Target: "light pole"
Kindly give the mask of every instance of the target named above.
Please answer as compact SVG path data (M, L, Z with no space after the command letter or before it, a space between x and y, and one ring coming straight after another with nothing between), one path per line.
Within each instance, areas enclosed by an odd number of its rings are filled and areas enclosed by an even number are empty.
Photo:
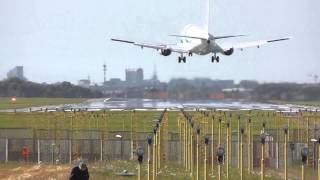
M318 164L317 169L317 180L320 180L320 138L314 140L318 143L318 161L317 166Z
M265 133L264 133L260 135L261 143L261 165L260 163L261 169L261 180L264 180L264 151L266 150L264 150L266 135Z
M287 145L288 147L287 143L288 139L287 141L288 137L288 127L285 127L284 130L285 141L284 146L284 172L285 178L283 179L287 180L288 179L287 166Z
M294 161L294 156L295 144L292 142L289 144L291 152L292 165L293 167Z
M151 137L147 137L148 149L148 180L151 180L151 154L152 142L152 138Z
M214 169L213 171L214 167L214 148L215 150L214 145L214 121L215 117L213 116L212 116L211 131L211 157L212 155L211 160L211 171L213 174Z
M301 149L302 164L301 169L301 180L305 180L305 165L307 161L308 153L308 148L305 147Z
M263 120L262 126L263 128L262 133L265 133L266 122L264 121Z
M227 128L227 141L226 146L227 144L226 150L227 154L226 167L227 179L229 179L229 164L230 156L229 149L230 151L229 147L230 149L229 144L229 135L230 137L229 133L229 129L230 125L229 122L226 124Z
M249 118L248 121L248 148L247 153L248 151L248 159L247 157L248 164L247 162L248 166L248 171L250 175L251 169L251 161L252 163L251 158L251 152L252 154L251 149L251 118Z
M207 167L208 161L208 150L209 138L207 137L206 136L204 140L205 144L205 150L204 154L205 152L204 167L204 180L207 180L208 178L208 171Z
M238 132L237 130L238 134L238 148L237 155L238 153L237 159L238 157L237 166L239 169L240 167L240 155L241 157L240 152L240 115L238 115Z
M218 145L220 148L221 144L221 124L222 120L223 119L219 118L219 125L218 138Z
M138 147L136 151L136 152L138 159L138 180L141 180L141 165L143 160L144 150L140 147Z
M197 164L196 171L196 180L199 180L200 179L199 168L199 161L200 145L200 128L198 127L196 131L197 133L197 146L196 157L197 155L196 160L196 166Z
M153 154L153 180L156 180L157 164L156 161L156 156L157 152L156 154L157 144L157 129L155 126L153 129L154 138L155 142L153 144L153 152L152 150Z
M241 135L241 137L240 142L241 140L240 145L240 179L243 180L243 140L244 128L242 128L240 129Z
M224 148L220 147L217 149L216 155L218 160L218 180L221 180L221 165L223 164L225 151Z
M190 148L191 148L190 152L191 166L191 174L193 178L194 172L194 164L193 161L194 160L193 156L194 158L193 154L194 150L193 145L194 144L193 139L193 130L194 124L195 123L191 122L191 140L190 138L191 142Z

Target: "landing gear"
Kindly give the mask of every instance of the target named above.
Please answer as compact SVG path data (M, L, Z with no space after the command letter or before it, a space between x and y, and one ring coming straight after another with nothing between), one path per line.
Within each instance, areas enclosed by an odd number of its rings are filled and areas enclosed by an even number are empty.
M213 57L212 55L211 62L214 63L215 59L217 63L219 63L220 57L218 56L216 56L216 53Z
M181 62L186 63L186 57L182 56L179 56L178 58L178 62L181 63Z

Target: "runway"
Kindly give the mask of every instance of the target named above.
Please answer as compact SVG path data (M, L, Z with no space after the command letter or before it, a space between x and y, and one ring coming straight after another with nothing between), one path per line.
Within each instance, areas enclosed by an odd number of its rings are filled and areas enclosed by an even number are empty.
M37 111L41 112L50 111L65 111L78 110L93 111L108 110L112 111L133 110L133 109L142 111L153 110L158 110L160 111L166 108L173 111L182 108L189 110L196 110L196 109L224 111L254 110L273 111L292 112L296 112L302 110L316 111L317 107L296 105L290 104L282 104L284 105L265 103L253 102L231 101L195 100L182 101L180 100L166 100L136 99L110 99L90 99L83 103L79 104L70 104L50 106L35 107L31 107L31 111L33 112ZM22 109L17 109L16 112L30 112L30 108L24 108ZM13 109L1 111L4 112L13 112Z

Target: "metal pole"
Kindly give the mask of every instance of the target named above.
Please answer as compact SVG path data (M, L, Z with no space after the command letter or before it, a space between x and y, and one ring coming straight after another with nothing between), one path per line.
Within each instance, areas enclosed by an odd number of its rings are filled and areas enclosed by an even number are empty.
M8 160L8 138L6 138L5 141L5 161L7 164Z
M318 176L318 180L320 180L320 138L318 141L318 170L317 174Z
M215 162L214 153L215 153L214 150L215 149L214 146L214 116L212 117L211 130L211 157L212 155L211 159L212 163L211 161L211 171L213 174L214 168L214 160Z
M228 180L229 178L229 162L230 158L229 147L229 135L230 137L229 132L229 127L230 125L228 121L227 126L227 144L226 142L227 145L226 150L227 154L226 165L226 174Z
M188 159L188 166L189 168L187 169L191 171L191 165L192 167L191 163L192 165L191 154L191 144L192 138L191 140L192 135L191 137L192 129L190 123L188 129L189 129L188 132L188 149L187 147L188 151L188 155L187 153Z
M138 166L138 180L141 180L141 163L139 161Z
M37 159L39 165L40 163L40 141L38 138L37 143Z
M200 151L199 153L200 149L200 130L198 127L197 132L197 146L196 157L197 155L196 160L196 166L197 164L196 171L196 180L199 180L200 179L199 166L199 155Z
M264 150L265 152L264 147L264 143L262 143L261 146L261 157L262 155L261 162L261 180L264 180Z
M133 159L134 157L134 147L133 132L133 118L135 114L135 110L133 113L133 116L131 112L130 125L130 139L131 153L131 157L129 158Z
M288 140L287 134L288 132L286 128L285 130L285 142L284 147L285 145L284 150L284 172L285 178L283 179L287 180L288 179L287 164L287 138Z
M218 147L221 147L221 121L222 121L220 117L219 119L219 127L218 140Z
M301 180L305 180L305 170L304 163L302 163L301 170L302 171L301 174Z
M183 143L184 151L184 156L183 161L184 159L183 163L184 161L184 167L186 168L187 161L186 156L187 156L186 147L187 143L186 132L186 128L187 130L186 125L187 124L185 121L183 128L184 128L183 133L184 131L184 145Z
M276 125L275 124L276 132L276 169L279 169L279 127L278 118L276 115L275 119Z
M148 144L148 180L151 180L151 144L152 143Z
M69 164L73 163L72 162L72 141L70 138L69 143Z
M101 136L100 143L100 161L103 161L103 139ZM103 135L102 134L102 136L103 136Z
M237 153L238 157L237 155L238 160L237 161L237 166L239 170L240 166L240 114L238 117L238 140L237 145L238 143L238 149Z
M221 180L221 164L219 162L218 167L218 180Z
M189 158L188 154L189 152L188 151L189 147L188 149L189 141L189 132L188 123L186 123L186 147L185 145L186 149L186 169L189 170Z
M194 153L193 144L194 144L193 141L193 132L191 135L191 153L190 151L191 159L191 174L193 178L194 172L194 166L193 159L194 161L193 151Z
M247 152L248 158L247 157L248 170L249 175L251 171L251 119L248 119L248 148Z
M161 167L161 132L162 128L160 127L162 127L159 123L158 138L158 154L157 158L158 158L157 162L158 164L158 168L156 169L160 169Z
M156 132L154 132L154 139L155 141L153 145L153 180L156 180L156 170L157 172L156 166L157 168L156 163L156 149L157 149L156 145L157 143Z
M229 161L229 166L232 166L232 128L231 124L232 126L232 120L230 115L229 128L229 150L228 155L229 153L228 157Z
M307 148L309 149L309 115L307 118L307 136L306 140L307 144ZM307 158L307 164L309 164L309 158Z
M243 180L243 131L241 132L240 147L240 176L241 174L240 179Z
M205 153L204 151L205 155L204 159L205 157L204 162L204 180L208 180L208 171L207 167L208 161L208 156L207 158L208 154L207 152L208 150L208 139L205 139Z

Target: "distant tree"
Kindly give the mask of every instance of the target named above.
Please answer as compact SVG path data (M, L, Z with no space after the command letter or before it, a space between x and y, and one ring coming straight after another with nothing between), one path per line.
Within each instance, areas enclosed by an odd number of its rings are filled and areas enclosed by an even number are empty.
M0 96L6 97L8 96L31 97L57 97L66 98L95 98L102 97L102 93L97 91L95 91L77 86L73 85L69 82L64 82L57 84L40 84L28 81L24 81L16 78L11 78L13 79L9 79L2 81L0 81Z

